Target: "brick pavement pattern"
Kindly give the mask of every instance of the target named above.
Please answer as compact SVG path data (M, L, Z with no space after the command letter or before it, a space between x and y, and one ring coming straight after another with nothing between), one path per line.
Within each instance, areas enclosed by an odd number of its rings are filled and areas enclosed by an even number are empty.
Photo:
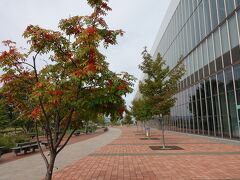
M90 154L95 152L98 149L110 143L115 139L119 137L121 133L121 130L114 128L110 128L107 132L95 137L93 137L84 141L77 142L66 146L59 154L57 157L55 165L54 172L62 169L69 165L70 165L76 162L80 159L85 157ZM38 180L43 179L46 172L46 168L43 160L40 154L38 153L33 155L13 161L8 162L0 165L0 180ZM45 151L47 156L48 151Z
M95 152L71 165L54 174L54 180L76 180L87 179L92 180L119 179L134 180L132 179L165 180L240 180L240 143L223 143L223 141L211 140L213 139L202 137L195 137L183 134L172 132L166 132L166 143L170 146L178 146L184 149L182 150L153 150L148 146L156 146L161 145L161 140L140 140L145 136L134 127L123 127L121 136L109 144L99 149ZM151 138L161 137L161 132L157 130L153 130Z

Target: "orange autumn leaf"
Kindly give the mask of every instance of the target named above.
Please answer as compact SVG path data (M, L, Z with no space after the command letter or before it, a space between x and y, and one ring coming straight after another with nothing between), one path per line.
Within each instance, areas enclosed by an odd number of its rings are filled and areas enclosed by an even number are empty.
M31 116L34 120L35 119L39 117L41 111L40 107L37 107L32 111Z
M96 33L96 28L94 27L88 27L86 30L87 34L90 35L95 35Z
M44 84L40 82L39 81L36 85L37 88L41 88L44 87Z
M59 90L52 90L54 91L49 91L49 94L53 96L59 96L63 95L63 91Z
M89 71L92 72L96 70L95 64L93 63L89 63L86 69L89 73Z

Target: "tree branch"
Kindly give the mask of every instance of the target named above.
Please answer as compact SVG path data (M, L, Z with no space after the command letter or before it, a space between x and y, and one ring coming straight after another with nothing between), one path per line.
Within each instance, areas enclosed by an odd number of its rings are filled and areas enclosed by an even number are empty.
M65 127L63 132L58 140L58 141L55 145L56 150L57 148L60 144L63 138L66 133L66 132L70 125L72 119L72 115L74 111L74 109L72 109L68 117L66 117L67 119L67 123Z
M49 165L49 163L44 153L43 154L43 150L40 144L39 137L38 129L37 126L37 122L35 122L35 127L37 139L37 142L40 149L40 152L43 158L47 168Z
M74 129L69 136L65 142L60 148L60 149L57 150L57 154L65 147L74 133L77 129Z
M43 112L44 116L46 120L47 130L48 133L49 131L50 141L50 150L53 150L54 145L53 147L52 133L50 128L49 119L45 110L43 104L41 97L39 97L39 100L41 108ZM35 55L34 57L33 55L33 67L35 75L36 81L37 82L39 82L39 79L37 71L36 63L36 59L39 53L38 51ZM47 140L49 141L48 137Z
M34 66L33 65L26 62L22 62L24 61L20 62L21 63L29 66L33 68L34 70Z
M50 148L52 151L54 147L53 144L52 133L50 127L50 123L49 125L50 122L46 112L43 105L42 99L39 97L39 100L41 108L43 112L44 116L46 120L47 132L49 132L50 141L49 145L50 143ZM49 143L49 139L47 139L48 141Z
M39 80L36 66L36 58L39 53L38 51L34 57L33 55L33 67L35 75L36 81L37 83Z

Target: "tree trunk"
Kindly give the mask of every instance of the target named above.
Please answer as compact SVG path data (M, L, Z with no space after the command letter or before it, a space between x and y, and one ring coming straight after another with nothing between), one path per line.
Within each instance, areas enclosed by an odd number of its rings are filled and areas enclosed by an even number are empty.
M166 148L165 145L165 132L164 125L164 121L162 117L159 117L159 123L161 127L162 133L162 139L163 147L161 148L165 149Z
M86 122L85 130L85 134L88 134L88 123Z
M146 134L145 129L145 121L143 121L143 133Z
M138 132L138 122L136 120L137 130L137 134Z
M57 154L58 153L51 153L50 157L50 161L48 167L47 168L47 172L45 178L45 180L51 180L52 178L53 170L55 162L55 161Z
M163 145L164 150L165 148L165 133L164 120L162 118L162 133Z

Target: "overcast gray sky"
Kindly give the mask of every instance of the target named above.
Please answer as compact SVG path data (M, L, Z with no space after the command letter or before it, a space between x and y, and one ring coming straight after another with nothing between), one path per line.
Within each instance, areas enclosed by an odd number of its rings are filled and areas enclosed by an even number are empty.
M126 71L139 79L142 77L141 73L138 69L138 66L141 62L141 53L144 46L147 46L150 51L169 4L171 0L110 0L109 5L113 9L106 18L110 28L117 29L123 29L126 33L123 38L119 38L118 45L109 48L105 53L108 59L107 60L110 64L110 69L116 72ZM0 41L10 39L16 42L20 46L26 46L26 41L22 37L22 33L28 24L39 25L45 28L57 30L58 21L63 18L76 15L87 15L91 10L86 4L86 0L0 0ZM126 97L127 105L129 106L135 94L135 92ZM2 48L0 44L0 52Z

